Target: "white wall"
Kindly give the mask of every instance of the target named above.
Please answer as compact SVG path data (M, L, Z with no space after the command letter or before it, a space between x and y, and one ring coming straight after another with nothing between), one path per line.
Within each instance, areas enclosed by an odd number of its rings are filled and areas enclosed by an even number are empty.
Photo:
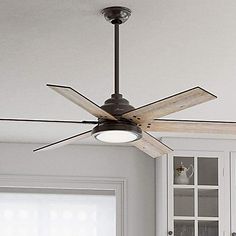
M0 174L7 174L42 175L71 176L112 177L127 178L128 220L128 236L155 236L155 161L136 149L131 147L92 146L84 145L71 145L55 150L33 154L32 150L39 145L31 144L8 144L0 143Z

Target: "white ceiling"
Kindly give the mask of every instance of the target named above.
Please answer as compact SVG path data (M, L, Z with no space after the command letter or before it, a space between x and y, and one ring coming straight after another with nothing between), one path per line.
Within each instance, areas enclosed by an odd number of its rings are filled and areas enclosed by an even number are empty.
M104 7L115 5L122 5L130 8L133 12L129 21L121 27L121 93L136 107L140 106L199 85L217 95L218 99L169 116L167 118L236 121L236 111L235 107L236 95L236 0L230 0L157 0L144 1L140 0L118 1L96 0L52 0L48 1L40 0L1 0L0 6L0 118L32 118L77 120L94 119L90 115L75 105L46 87L46 83L51 83L71 86L100 105L109 97L113 89L113 26L106 22L99 12ZM84 131L92 127L83 125L41 124L29 124L0 122L0 141L42 142L52 142ZM171 134L155 134L159 136L168 136ZM235 138L231 136L218 136L226 138Z

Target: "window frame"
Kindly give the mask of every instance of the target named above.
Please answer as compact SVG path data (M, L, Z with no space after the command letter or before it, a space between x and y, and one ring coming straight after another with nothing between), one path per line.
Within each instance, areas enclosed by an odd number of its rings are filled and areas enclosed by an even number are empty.
M4 192L4 190L13 190L16 192L27 192L28 189L32 189L41 192L48 189L53 190L73 190L104 191L114 191L116 198L116 236L127 236L127 179L123 178L113 178L91 177L65 176L51 176L29 175L0 175L0 191Z

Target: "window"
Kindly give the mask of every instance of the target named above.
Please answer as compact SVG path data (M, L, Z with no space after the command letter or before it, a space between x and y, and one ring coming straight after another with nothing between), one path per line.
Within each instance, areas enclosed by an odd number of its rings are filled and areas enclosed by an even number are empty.
M0 235L9 236L93 236L116 236L116 202L115 191L111 191L65 190L45 190L35 189L37 190L27 189L22 190L16 189L15 190L1 191L0 194Z

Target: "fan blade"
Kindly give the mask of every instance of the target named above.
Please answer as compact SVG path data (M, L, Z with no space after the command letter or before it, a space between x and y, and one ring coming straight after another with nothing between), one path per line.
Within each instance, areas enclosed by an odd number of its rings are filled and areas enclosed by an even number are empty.
M199 104L203 103L216 98L216 96L203 89L199 87L196 87L191 89L177 94L163 99L147 105L141 107L127 113L123 114L123 117L127 119L132 120L139 124L146 121L151 121L152 119L162 117L167 115L193 106Z
M176 120L162 119L158 119L148 123L140 125L142 129L147 131L168 132L173 132L194 133L200 133L219 134L236 134L236 122L232 122L210 121L204 121L182 120Z
M142 138L139 140L132 143L135 146L139 149L147 154L152 157L155 158L159 157L172 151L174 151L158 140L157 139L146 132L143 131L142 134Z
M35 152L40 151L44 151L57 148L68 144L73 142L77 140L83 139L91 136L91 134L92 130L76 135L75 135L65 139L58 141L54 143L49 144L41 147L34 150L32 151Z
M50 120L34 119L26 119L10 118L0 118L0 121L13 122L30 122L47 123L60 123L77 124L98 124L98 121L80 121L64 120Z
M55 91L60 94L74 103L78 105L87 111L91 114L98 118L102 118L112 120L117 120L116 118L107 112L102 109L96 104L88 99L84 96L72 88L71 87L58 85L47 84L47 86L54 90Z

